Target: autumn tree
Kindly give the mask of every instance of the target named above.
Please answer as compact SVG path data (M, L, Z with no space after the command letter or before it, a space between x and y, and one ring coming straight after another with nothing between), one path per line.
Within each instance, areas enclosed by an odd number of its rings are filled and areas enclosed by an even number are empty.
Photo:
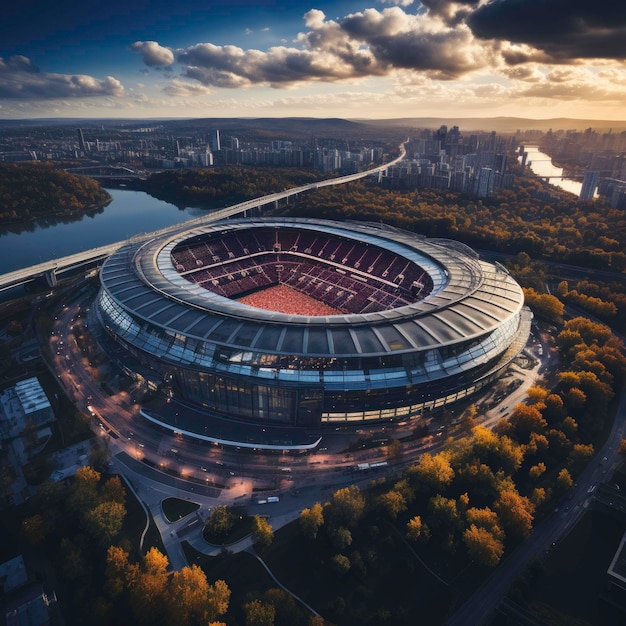
M273 541L274 535L272 527L266 518L258 515L253 516L253 529L252 534L254 545L260 549L265 549L269 547Z
M560 323L564 312L564 304L555 296L548 294L540 294L532 288L523 288L526 305L527 304L537 316L549 322L556 323Z
M33 547L39 547L44 543L48 534L49 530L41 514L38 513L24 519L21 524L21 531L23 535Z
M221 505L214 508L207 519L204 527L211 537L221 538L227 536L233 526L235 521L235 517L231 510L225 505Z
M348 557L342 554L338 553L333 556L331 560L332 561L333 569L341 576L347 574L351 567L350 561Z
M136 621L140 624L150 625L159 623L160 619L163 614L166 605L169 561L158 549L153 547L146 554L141 563L135 579L129 589L129 601Z
M304 535L310 540L315 540L317 536L319 528L323 525L324 521L322 504L316 502L310 509L308 508L303 509L299 518L300 527Z
M418 515L411 518L407 523L407 538L412 541L416 541L422 537L424 532L424 526L422 522L421 517Z
M110 546L107 551L105 577L105 588L112 601L120 597L127 586L135 581L138 570L138 566L129 564L129 556L128 552L117 546Z
M358 486L354 485L337 490L333 495L332 499L327 508L330 518L335 526L343 525L348 528L353 528L357 525L363 514L365 509L365 499Z
M395 520L400 513L404 512L407 508L407 503L402 493L394 489L380 495L377 500L377 504L380 510L383 512L393 520Z
M78 468L75 474L68 501L69 508L76 514L81 515L86 511L94 507L98 499L98 487L101 476L99 472L88 466Z
M438 491L442 491L451 484L455 474L450 462L449 454L445 452L440 452L434 455L427 453L421 455L417 464L408 468L407 475L411 483L417 490Z
M494 567L499 563L504 551L504 546L502 541L486 528L482 527L478 527L473 523L463 532L463 540L467 548L470 558L490 567Z
M243 608L246 615L245 626L274 626L275 618L275 609L273 604L265 603L260 600L256 599L244 604Z
M591 444L575 444L572 449L569 456L569 462L574 469L579 469L585 466L594 454L594 446Z
M104 501L85 512L83 517L87 532L104 546L109 545L114 538L120 533L126 512L124 505L118 502L112 501Z
M529 470L529 476L532 480L537 481L546 471L546 467L545 463L541 462L535 465L531 466Z
M501 491L499 498L494 504L494 509L498 514L505 531L512 536L519 538L524 538L528 536L532 528L534 510L534 506L527 497L521 495L513 488Z
M167 623L174 624L202 626L214 620L225 613L228 607L230 592L224 581L216 581L215 585L210 586L202 569L194 564L172 574L166 598L168 603L167 612L169 616Z
M556 483L557 487L563 491L569 491L573 486L573 480L570 473L566 468L562 468L558 473Z
M349 547L352 543L352 534L349 529L342 526L337 527L332 527L328 529L328 535L331 542L334 547L338 550L344 550Z
M518 404L517 403L508 419L508 427L505 431L510 434L518 441L524 443L528 441L532 433L542 434L547 427L547 423L542 414L539 410L536 405Z
M115 475L106 480L101 489L101 499L105 501L114 502L124 505L126 500L126 491L119 476Z
M442 496L440 493L429 499L429 510L432 516L428 519L435 525L441 529L450 530L454 530L458 523L459 519L459 515L456 500Z

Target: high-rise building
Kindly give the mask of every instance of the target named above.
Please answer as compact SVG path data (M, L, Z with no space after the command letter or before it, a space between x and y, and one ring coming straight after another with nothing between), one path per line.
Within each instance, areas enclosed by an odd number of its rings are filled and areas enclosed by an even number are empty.
M211 150L214 152L219 152L221 149L220 134L220 130L216 130L212 133L210 142Z
M491 195L493 191L495 179L495 173L492 168L482 167L476 180L476 195L480 197L487 197Z
M579 201L586 202L593 199L598 184L599 176L599 171L595 170L588 170L585 174L579 196Z
M86 146L82 129L78 128L77 131L79 146L80 150L84 152L87 152Z

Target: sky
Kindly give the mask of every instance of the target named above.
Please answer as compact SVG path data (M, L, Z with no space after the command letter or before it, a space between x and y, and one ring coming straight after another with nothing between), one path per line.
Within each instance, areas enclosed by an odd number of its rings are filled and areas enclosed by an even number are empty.
M328 117L380 119L410 117L485 117L510 116L539 119L558 117L605 120L626 119L626 3L622 0L317 0L60 0L22 0L2 9L0 20L0 119L67 117L102 118L281 117Z

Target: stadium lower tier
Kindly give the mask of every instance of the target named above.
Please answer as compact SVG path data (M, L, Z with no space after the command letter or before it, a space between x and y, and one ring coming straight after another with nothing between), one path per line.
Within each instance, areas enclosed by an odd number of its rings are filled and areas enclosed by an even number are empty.
M454 241L432 240L379 225L275 218L215 223L140 244L129 244L106 260L101 272L102 287L97 299L96 314L107 335L155 373L154 382L167 386L175 396L213 415L250 424L313 427L406 419L461 401L494 381L527 344L532 314L525 305L521 288L501 265L482 262L472 250ZM237 264L241 282L249 280L250 256L263 255L265 283L296 290L331 307L351 289L355 292L351 302L366 294L377 310L361 304L350 313L298 315L281 309L281 298L273 298L275 310L249 306L186 279L188 275L211 270L211 287ZM429 286L418 297L401 300L395 290L407 276ZM263 243L272 234L277 257L271 262L265 250L253 251L251 241ZM284 250L289 244L292 255L301 255L288 273ZM396 266L402 274L388 271ZM387 301L381 293L389 288Z

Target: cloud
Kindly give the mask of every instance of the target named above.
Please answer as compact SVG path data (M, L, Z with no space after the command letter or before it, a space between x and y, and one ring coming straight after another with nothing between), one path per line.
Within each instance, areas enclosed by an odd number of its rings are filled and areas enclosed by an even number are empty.
M544 52L555 63L564 63L578 59L607 59L624 60L626 56L624 41L626 37L626 3L618 1L591 2L587 0L493 0L478 7L467 17L467 23L476 37L484 39L500 40L529 45Z
M413 4L414 0L377 0L382 3L387 3L399 6L409 6Z
M449 25L461 23L471 12L475 8L480 4L480 0L420 0L420 4L425 8L429 15L438 17L444 20Z
M124 89L120 81L111 76L101 79L97 79L87 75L73 75L41 72L26 56L14 56L7 59L0 58L0 98L19 99L80 98L102 96L120 96L124 93Z
M195 83L191 83L177 79L173 79L170 83L163 88L163 92L170 96L177 97L203 96L211 93L210 89L202 85Z
M141 54L143 59L144 64L150 67L168 67L172 65L175 59L172 51L168 48L160 45L154 41L137 41L130 46L132 50Z
M316 8L303 15L307 31L298 34L293 45L275 46L266 50L246 49L231 45L220 46L210 43L202 43L173 51L177 61L184 66L183 75L206 86L236 88L265 85L277 88L288 87L301 83L351 81L373 76L386 76L400 69L410 69L426 73L440 79L451 79L483 67L492 55L493 45L473 41L471 32L463 23L449 27L441 19L423 14L412 15L405 12L399 7L392 7L380 11L373 9L351 14L338 21L327 19L324 13ZM152 42L159 50L171 51ZM148 60L154 64L153 58L149 55Z

